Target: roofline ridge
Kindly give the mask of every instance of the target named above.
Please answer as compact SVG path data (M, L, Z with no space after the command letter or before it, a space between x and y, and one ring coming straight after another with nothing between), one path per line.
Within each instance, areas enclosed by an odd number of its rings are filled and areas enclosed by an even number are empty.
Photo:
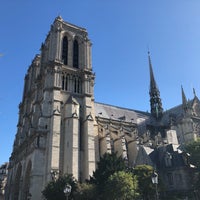
M150 113L148 112L137 110L125 107L118 106L105 103L97 102L95 101L94 103L103 105L108 106L117 107L115 108L130 110L128 111L133 111L138 113L147 114L145 115L150 115Z

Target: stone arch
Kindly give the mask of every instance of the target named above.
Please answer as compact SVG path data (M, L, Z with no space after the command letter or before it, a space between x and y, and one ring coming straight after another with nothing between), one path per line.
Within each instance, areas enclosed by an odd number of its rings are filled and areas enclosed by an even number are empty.
M14 184L13 200L18 200L20 195L21 185L21 180L22 170L22 166L20 162L19 165L18 165L15 177Z
M32 163L33 162L29 161L27 166L26 169L24 176L24 193L23 191L24 195L23 193L24 198L23 198L24 200L28 199L28 198L30 195L30 182L32 167Z

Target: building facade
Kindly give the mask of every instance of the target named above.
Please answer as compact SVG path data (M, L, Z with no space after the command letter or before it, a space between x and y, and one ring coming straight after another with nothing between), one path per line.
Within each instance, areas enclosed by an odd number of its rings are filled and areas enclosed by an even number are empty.
M160 93L155 81L151 61L149 54L150 80L150 99L151 113L99 103L94 101L94 85L95 75L92 68L91 57L91 42L85 29L66 22L61 17L57 17L53 23L45 41L41 47L41 54L36 56L28 69L25 79L22 101L19 106L19 119L12 154L10 158L6 197L7 200L17 199L24 200L30 198L34 200L42 199L41 192L44 187L51 179L51 174L62 175L68 173L72 174L78 181L83 181L91 175L96 168L96 164L100 157L106 152L116 152L126 160L128 166L132 167L141 162L145 164L144 159L141 161L140 151L140 147L154 149L160 146L183 143L193 140L200 134L200 104L196 94L192 101L187 101L182 88L182 94L183 100L182 104L165 112L163 111Z
M8 167L8 163L5 163L1 165L0 168L0 200L6 199L4 198L5 196L5 188L7 181Z

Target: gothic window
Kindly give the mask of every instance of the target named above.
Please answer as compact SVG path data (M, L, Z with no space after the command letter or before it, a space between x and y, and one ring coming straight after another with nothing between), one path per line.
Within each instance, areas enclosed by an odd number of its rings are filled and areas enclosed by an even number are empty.
M78 60L79 56L79 48L77 40L75 40L73 46L73 67L78 68L79 62L79 58Z
M68 38L66 36L63 38L62 51L62 59L64 64L67 65L68 63Z
M73 76L73 92L76 93L81 93L81 78L77 76Z
M81 80L82 79L78 78L78 86L77 90L78 88L78 93L81 93Z
M69 85L68 87L69 81L69 74L67 74L67 75L63 73L62 76L62 90L68 91L69 87L68 89Z
M77 77L74 77L74 92L77 93Z
M63 73L62 78L62 90L64 90L65 86L65 77Z
M68 76L69 75L65 76L65 89L67 92L68 88Z

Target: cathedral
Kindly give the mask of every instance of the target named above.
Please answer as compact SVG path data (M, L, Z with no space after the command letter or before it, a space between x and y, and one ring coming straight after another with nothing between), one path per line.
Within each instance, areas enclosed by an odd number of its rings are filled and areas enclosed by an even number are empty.
M42 199L41 192L49 181L52 180L52 175L57 176L65 174L72 174L77 180L82 181L87 180L96 168L96 164L105 152L115 152L124 158L129 168L139 164L149 164L156 168L167 184L167 191L173 190L176 185L176 180L181 181L178 188L180 191L189 188L190 171L192 167L187 161L187 155L180 149L180 145L195 140L200 134L200 102L194 91L194 96L193 100L187 100L183 89L181 87L182 103L167 111L163 110L160 92L154 77L150 54L148 53L150 77L150 113L101 103L95 102L94 86L95 76L91 61L91 43L86 29L77 26L64 21L59 15L53 23L47 36L41 47L41 53L36 55L28 69L25 78L22 100L19 106L19 116L13 150L9 162L6 192L6 200L25 200L30 198L34 200Z

